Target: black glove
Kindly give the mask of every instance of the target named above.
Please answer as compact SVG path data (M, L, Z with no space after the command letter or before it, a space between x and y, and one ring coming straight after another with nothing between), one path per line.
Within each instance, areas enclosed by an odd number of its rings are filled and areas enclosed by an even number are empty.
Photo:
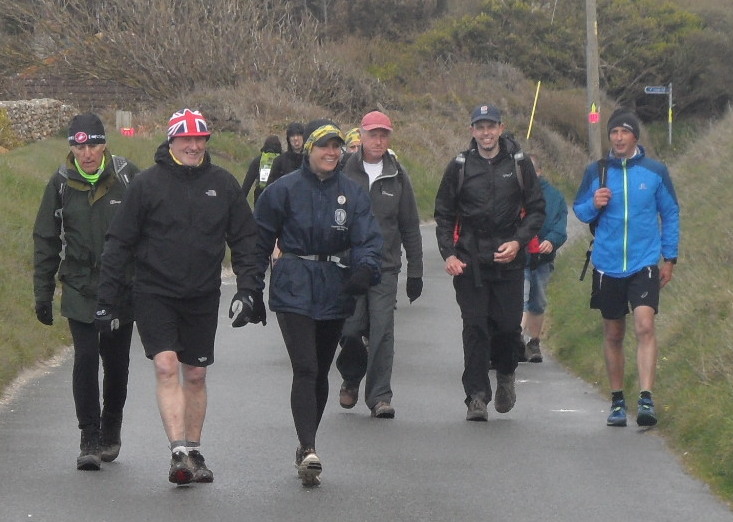
M418 277L408 277L406 283L406 293L408 298L411 303L420 297L422 293L423 287L423 282L422 278Z
M251 291L246 290L244 291L238 291L234 296L231 303L229 313L229 319L233 318L232 327L240 327L250 323L261 323L266 326L266 311L263 300L263 296L261 292Z
M344 292L351 295L361 295L366 293L370 286L372 275L371 269L365 265L361 265L354 271L344 285Z
M96 312L95 313L95 325L99 333L103 334L113 332L119 329L119 320L118 315L113 306L100 303L98 303Z
M35 312L38 320L42 323L49 326L53 324L53 320L52 301L40 301L35 303Z

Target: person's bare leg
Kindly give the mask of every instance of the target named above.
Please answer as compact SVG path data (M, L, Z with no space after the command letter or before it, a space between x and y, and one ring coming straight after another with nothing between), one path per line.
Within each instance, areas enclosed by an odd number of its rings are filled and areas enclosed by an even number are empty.
M611 391L618 391L623 389L624 381L624 354L623 343L626 325L625 318L615 320L603 319L604 341L604 354L608 378Z
M544 314L534 314L530 312L525 312L526 319L525 320L525 332L529 335L530 339L534 338L539 339L542 330L544 319Z
M170 442L185 440L186 435L185 428L185 416L186 404L183 389L180 383L179 372L180 364L174 351L165 351L157 354L153 358L156 380L156 394L159 411L165 432Z
M185 436L186 440L200 442L202 430L207 408L206 367L198 367L182 364L183 374L183 392L185 399Z
M634 317L635 331L637 343L637 365L638 369L640 390L645 391L651 391L655 383L655 374L658 355L658 349L655 331L655 317L653 308L646 306L637 306L634 311Z

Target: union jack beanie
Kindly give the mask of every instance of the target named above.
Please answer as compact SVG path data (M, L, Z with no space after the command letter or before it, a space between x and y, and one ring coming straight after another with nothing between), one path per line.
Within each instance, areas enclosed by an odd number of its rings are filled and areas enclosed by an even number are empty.
M185 108L174 113L169 120L167 133L169 143L174 137L195 136L202 136L208 138L211 134L208 129L207 123L203 116L199 111L195 111Z

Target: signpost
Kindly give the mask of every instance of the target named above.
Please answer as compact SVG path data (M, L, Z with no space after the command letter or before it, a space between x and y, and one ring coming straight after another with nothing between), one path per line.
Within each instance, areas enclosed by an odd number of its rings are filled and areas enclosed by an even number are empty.
M671 147L672 143L672 127L673 113L672 109L673 105L672 96L672 83L670 82L668 86L646 86L644 89L645 94L654 95L661 95L668 94L668 143Z

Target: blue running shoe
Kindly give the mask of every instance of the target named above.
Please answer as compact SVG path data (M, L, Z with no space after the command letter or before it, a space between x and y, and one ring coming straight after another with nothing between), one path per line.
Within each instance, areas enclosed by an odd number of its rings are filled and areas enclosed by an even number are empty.
M640 398L638 402L637 421L637 425L645 427L657 425L657 418L653 402L651 398Z
M610 426L625 427L627 425L626 405L624 399L618 400L612 402L611 408L611 412L607 419L607 425Z

